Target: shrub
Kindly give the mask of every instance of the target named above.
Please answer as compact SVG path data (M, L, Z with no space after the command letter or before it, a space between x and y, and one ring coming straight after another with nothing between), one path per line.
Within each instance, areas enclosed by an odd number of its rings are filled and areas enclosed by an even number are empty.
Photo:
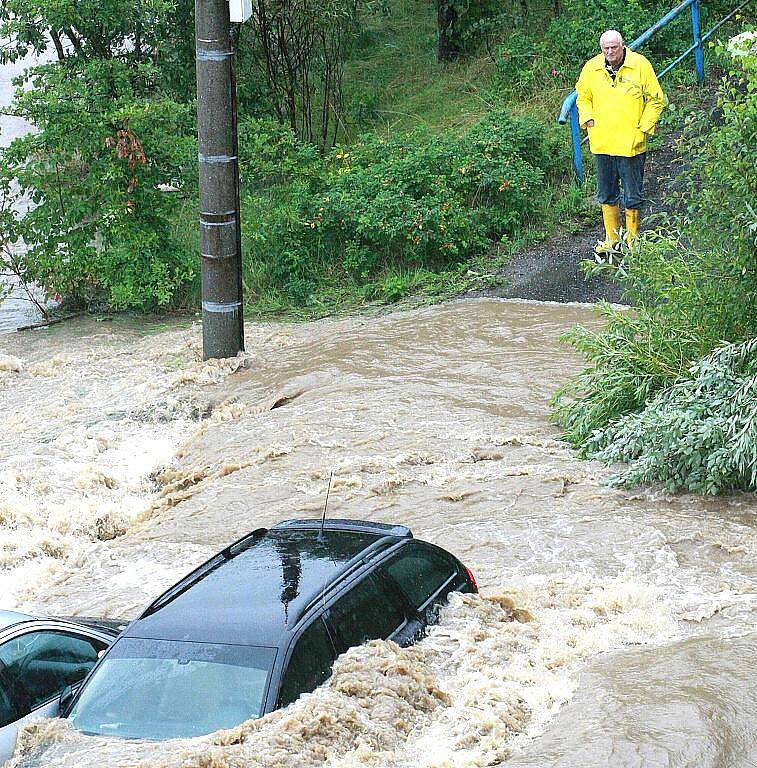
M757 143L757 32L749 31L738 36L729 43L728 50L733 56L731 69L724 79L721 92L722 126L700 138L695 135L690 137L694 161L687 191L692 226L700 241L706 244L714 244L736 254L752 269L757 251L757 166L755 162L755 147Z
M616 3L609 0L565 0L562 13L551 21L546 31L545 40L549 51L558 56L569 66L572 61L577 68L588 58L599 53L598 41L602 31L612 28L619 30L627 42L632 41L673 8L675 4L667 0L656 0L649 2L633 0L623 3ZM692 44L690 11L685 11L659 31L646 43L641 51L659 65L676 57ZM717 21L724 17L734 6L726 0L717 0L702 5L701 12L703 31L708 28L708 20Z
M550 69L545 63L550 60L546 53L546 47L543 40L538 43L526 35L514 34L497 46L494 56L496 69L493 78L492 86L497 91L518 94L532 90L540 81L538 77Z
M459 14L454 31L455 41L468 51L484 44L497 64L499 84L528 90L538 85L540 74L554 69L574 79L584 61L599 53L598 40L603 31L610 28L618 29L629 43L674 7L669 0L614 2L607 0L571 0L507 2L456 0L451 4ZM642 51L658 65L671 60L692 44L690 13L684 12L654 35L645 45ZM728 13L733 7L727 0L718 0L701 7L703 31Z
M649 7L645 9L639 0L629 0L621 4L599 0L581 0L566 3L563 13L558 17L552 20L546 30L545 39L550 50L564 62L572 62L576 73L587 59L599 53L599 37L604 30L612 28L620 30L626 40L630 41L658 18Z
M320 155L315 145L299 140L290 128L271 118L247 118L239 122L239 157L241 184L245 192L252 193L295 183L309 190L318 190L323 182L323 166Z
M578 447L582 447L591 434L621 416L641 409L656 392L687 372L691 363L707 353L723 340L740 342L757 335L757 310L752 299L757 289L757 274L748 256L738 257L732 252L714 249L701 252L686 247L679 237L664 235L648 236L638 250L626 256L620 267L595 266L590 272L609 271L624 286L626 299L635 309L634 313L604 305L602 312L608 321L603 329L593 330L579 326L562 336L588 359L589 366L557 391L555 398L555 418L564 428L564 437Z
M757 337L739 345L727 344L721 346L691 367L689 374L655 396L641 412L630 414L594 433L586 444L586 455L607 462L625 462L630 466L610 479L613 484L623 486L661 482L671 491L682 489L700 493L715 494L728 489L757 490Z
M504 236L512 234L544 204L544 177L555 171L559 161L542 125L531 119L515 119L498 109L462 137L452 133L433 135L422 132L387 140L367 135L348 148L334 149L318 167L315 157L293 140L261 123L262 137L252 141L264 159L251 182L263 189L268 178L267 194L256 203L258 225L250 244L258 276L260 260L265 262L272 283L300 302L320 279L342 275L360 283L369 281L389 267L442 269L467 262L491 248ZM396 285L385 295L396 298ZM280 184L269 186L278 172Z
M545 172L529 159L539 161L537 144L529 128L517 133L520 127L509 121L499 126L492 122L478 127L460 141L450 136L425 136L418 134L408 138L383 142L372 138L332 157L335 173L313 221L334 244L342 241L383 254L385 258L399 258L406 264L443 263L473 256L487 247L492 239L515 230L520 218L535 213L539 202L538 190Z
M18 109L35 123L39 131L16 140L2 154L1 186L12 204L20 195L29 194L36 206L27 211L17 204L5 210L2 223L5 238L12 242L22 240L27 245L22 258L24 280L37 282L49 294L62 294L84 302L104 302L116 308L152 308L165 305L194 278L194 254L186 251L173 226L183 205L182 193L165 191L167 185L178 190L189 177L192 192L196 171L196 143L192 137L193 117L191 108L164 98L141 102L133 93L131 75L122 63L69 61L35 68L33 89L17 95ZM100 93L104 79L109 81L113 96L104 97Z

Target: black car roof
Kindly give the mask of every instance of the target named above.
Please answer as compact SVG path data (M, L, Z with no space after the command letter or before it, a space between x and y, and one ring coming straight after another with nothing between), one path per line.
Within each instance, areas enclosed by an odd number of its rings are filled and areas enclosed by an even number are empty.
M268 530L259 529L231 545L176 584L155 601L126 631L125 636L155 639L267 646L278 646L284 634L294 626L313 602L357 563L368 550L380 549L412 536L408 528L361 521L328 520L321 536L319 520L295 520L282 523Z

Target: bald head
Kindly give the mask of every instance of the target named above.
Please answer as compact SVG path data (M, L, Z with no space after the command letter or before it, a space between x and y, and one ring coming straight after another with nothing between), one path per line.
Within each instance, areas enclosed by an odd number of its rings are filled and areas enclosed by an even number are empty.
M622 45L624 42L622 36L620 32L616 30L607 30L601 35L600 40L600 47L602 47L606 44L612 41L617 41Z
M623 60L625 53L625 48L622 36L617 30L607 30L600 36L600 47L607 61L614 69L619 67Z

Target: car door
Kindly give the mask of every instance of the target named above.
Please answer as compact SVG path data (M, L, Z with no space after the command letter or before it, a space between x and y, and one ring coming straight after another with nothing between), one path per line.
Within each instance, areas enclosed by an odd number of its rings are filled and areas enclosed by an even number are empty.
M336 656L336 650L329 632L322 618L317 618L302 632L295 642L286 662L276 708L287 706L303 694L311 692L327 680L331 673Z
M15 746L17 726L17 721L19 718L19 713L10 695L10 687L3 684L2 675L0 671L0 764L9 759Z
M58 712L59 696L66 687L81 680L97 661L99 652L107 647L107 643L92 637L56 630L30 630L17 633L0 644L0 709L5 715L0 722L0 762L9 758L13 751L19 726L38 718L55 716Z
M413 542L380 564L378 570L386 576L400 591L413 610L413 616L402 639L405 642L412 642L422 635L426 627L437 622L440 608L446 600L450 592L460 587L463 582L457 562L443 551L420 542ZM412 628L413 634L408 634Z
M23 717L18 718L4 725L0 730L0 765L11 757L15 748L16 741L19 728L28 722L45 717L55 717L58 713L58 699L55 698Z
M370 573L357 582L351 585L347 591L341 594L325 615L326 621L333 633L340 653L374 639L397 639L407 625L409 617L403 597L377 573Z

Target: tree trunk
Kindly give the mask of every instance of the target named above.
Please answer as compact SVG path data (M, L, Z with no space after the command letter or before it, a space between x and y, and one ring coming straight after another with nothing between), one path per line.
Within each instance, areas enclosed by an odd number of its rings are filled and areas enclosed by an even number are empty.
M57 56L59 62L63 62L66 57L60 38L57 32L58 31L50 30L50 36L56 50Z
M438 57L439 61L449 61L454 59L460 54L460 49L453 39L453 27L457 19L457 12L448 0L437 0L438 49Z

